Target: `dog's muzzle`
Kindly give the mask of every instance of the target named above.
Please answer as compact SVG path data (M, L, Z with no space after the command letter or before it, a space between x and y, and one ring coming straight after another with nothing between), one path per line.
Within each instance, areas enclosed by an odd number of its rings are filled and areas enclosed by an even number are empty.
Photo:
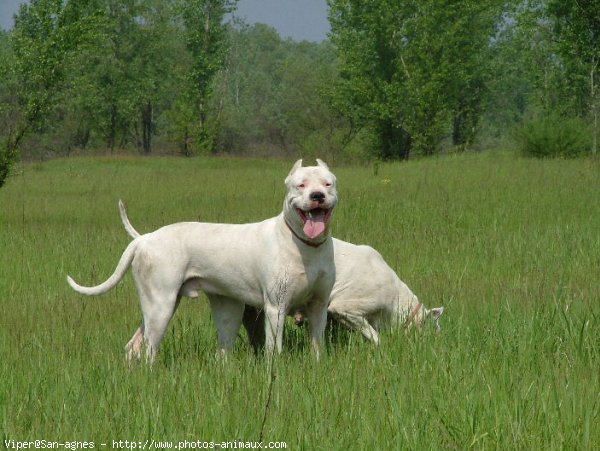
M298 208L296 210L303 223L303 230L306 236L313 240L325 232L327 226L330 220L333 209L322 208L321 206L305 211Z

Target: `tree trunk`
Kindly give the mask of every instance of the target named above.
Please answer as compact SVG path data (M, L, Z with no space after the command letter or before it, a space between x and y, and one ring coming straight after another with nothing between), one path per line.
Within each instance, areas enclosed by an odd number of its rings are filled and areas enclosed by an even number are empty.
M112 156L115 147L117 131L117 114L116 110L117 108L114 104L111 105L110 118L110 122L108 131L107 136L107 146Z
M473 138L473 128L470 123L471 122L468 111L464 102L459 101L459 104L453 115L452 132L452 145L464 148L472 142Z
M593 119L592 142L592 155L596 157L597 151L598 124L598 110L597 87L595 81L595 73L597 69L598 65L598 61L594 58L592 60L592 67L590 73L590 80L591 108Z
M12 132L11 131L0 149L0 188L4 185L10 174L11 169L18 156L18 147L28 128L21 128Z
M464 149L472 145L475 140L476 132L480 117L481 90L479 83L469 85L469 94L460 96L453 114L452 135L452 142L454 146L458 146Z
M183 156L187 157L191 156L191 151L190 146L191 142L191 138L189 134L189 130L187 126L186 126L184 130L184 134L181 148Z
M408 160L409 158L412 145L411 135L402 127L396 125L388 120L382 120L377 125L380 144L379 155L384 159L397 159Z
M153 127L153 104L149 101L142 107L142 152L146 155L150 154L151 150L151 143Z

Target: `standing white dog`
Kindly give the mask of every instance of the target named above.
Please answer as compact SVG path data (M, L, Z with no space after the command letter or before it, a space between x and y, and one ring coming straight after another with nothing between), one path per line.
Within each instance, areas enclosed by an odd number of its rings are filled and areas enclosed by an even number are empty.
M224 352L232 347L242 321L245 304L264 309L266 316L265 326L266 348L269 353L275 348L281 353L285 316L291 309L302 306L309 320L312 345L317 357L323 341L329 297L335 278L332 241L329 230L330 221L337 202L336 179L324 162L317 160L318 166L302 167L302 160L297 160L285 181L287 192L282 213L276 217L257 223L246 224L176 223L138 237L127 246L113 274L103 283L94 287L82 287L67 275L67 280L73 289L85 295L97 295L105 293L116 285L131 265L141 304L143 323L126 346L128 357L140 357L142 344L146 343L146 353L150 362L154 359L167 326L177 307L182 296L197 297L200 290L204 291L209 299L218 333L219 349Z

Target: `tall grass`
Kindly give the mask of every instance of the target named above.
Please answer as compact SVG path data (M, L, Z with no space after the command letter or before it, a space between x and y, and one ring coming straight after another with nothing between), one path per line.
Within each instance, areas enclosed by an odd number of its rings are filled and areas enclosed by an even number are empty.
M427 306L446 305L440 336L429 326L420 333L385 333L377 350L357 334L345 333L329 343L327 357L318 363L311 355L305 331L287 326L283 355L276 359L273 380L264 358L253 356L243 334L228 361L216 360L216 335L206 300L184 300L171 325L154 367L125 365L123 348L141 320L137 296L130 275L114 290L99 298L85 298L72 291L65 282L66 273L89 285L108 277L129 240L118 219L117 199L125 200L133 223L142 233L175 221L249 222L279 214L284 193L283 180L292 163L229 159L71 159L25 165L0 193L0 430L4 439L110 442L114 440L258 440L268 398L263 440L287 442L289 449L595 449L600 443L600 169L595 161L522 160L506 153L456 156L382 165L376 174L368 167L335 167L341 199L334 220L334 236L375 246Z

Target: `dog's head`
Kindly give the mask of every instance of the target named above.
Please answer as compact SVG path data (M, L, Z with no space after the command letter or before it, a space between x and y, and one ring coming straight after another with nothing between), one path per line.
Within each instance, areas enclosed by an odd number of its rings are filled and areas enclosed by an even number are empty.
M409 330L413 325L420 328L427 319L430 318L434 321L436 330L438 333L441 332L440 319L444 312L444 307L437 307L429 309L424 306L420 304L421 307L416 307L407 318L406 326Z
M323 242L329 236L329 226L333 211L337 203L336 178L323 161L317 159L318 166L302 167L302 159L296 162L285 180L287 188L287 194L284 204L284 213L287 224L294 232L298 236L307 241L317 243Z

